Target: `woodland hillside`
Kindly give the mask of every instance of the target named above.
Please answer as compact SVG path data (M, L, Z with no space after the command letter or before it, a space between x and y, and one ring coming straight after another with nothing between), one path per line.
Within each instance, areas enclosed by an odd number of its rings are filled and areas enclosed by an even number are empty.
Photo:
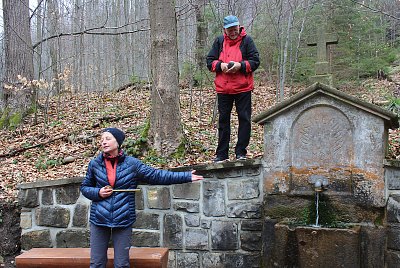
M132 86L124 90L109 92L102 94L72 94L68 93L48 99L41 99L42 107L48 106L47 110L40 108L36 116L32 114L24 119L23 123L13 130L0 130L0 199L14 200L17 192L15 186L20 183L42 180L50 180L85 175L87 165L92 158L99 153L98 136L104 127L113 126L123 129L128 135L123 147L130 154L136 156L146 163L154 167L167 168L205 163L211 163L216 145L216 131L214 115L215 95L213 88L181 88L180 108L182 115L183 131L185 135L186 146L180 153L168 158L157 157L153 151L147 147L146 131L150 108L150 91L147 87ZM368 79L358 86L352 85L343 86L339 89L360 99L386 107L396 107L396 100L400 95L399 83L386 80ZM274 105L276 101L274 85L259 82L253 93L253 116ZM263 152L262 126L253 124L248 157L253 158L260 157ZM393 129L390 133L390 151L388 158L400 158L400 132ZM288 97L302 90L302 86L286 88ZM231 144L231 150L236 140L234 131L235 127L232 127L234 135ZM232 122L236 124L236 119L233 115ZM392 76L397 79L400 74Z
M104 127L113 126L123 129L128 135L123 150L155 167L167 168L210 162L214 155L217 134L216 127L215 94L212 83L214 75L205 67L205 58L216 36L222 34L222 19L229 14L234 14L255 42L260 55L260 66L255 73L256 86L253 95L253 116L309 86L309 78L316 73L315 64L319 54L324 54L324 62L334 78L334 86L345 92L398 113L400 109L400 6L398 0L291 0L285 1L263 0L130 0L73 0L2 0L3 22L0 38L0 200L15 200L17 184L30 181L47 180L84 175L90 159L98 153L98 137ZM263 139L261 127L253 123L248 156L253 158L262 156ZM339 41L322 46L326 53L317 53L314 41L322 39L315 34L324 27L323 35L335 35ZM400 154L400 141L397 131L391 131L389 158L398 158ZM232 147L236 140L235 135L236 127L232 126L233 134Z

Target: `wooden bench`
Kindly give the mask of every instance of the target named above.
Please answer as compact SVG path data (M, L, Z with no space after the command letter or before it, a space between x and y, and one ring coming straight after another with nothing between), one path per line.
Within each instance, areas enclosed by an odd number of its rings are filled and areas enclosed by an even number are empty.
M16 268L61 268L65 267L78 268L88 268L90 265L90 248L34 248L28 251L27 251L16 257ZM131 267L140 268L154 268L158 267L163 268L167 268L168 258L168 248L130 248L130 263ZM107 268L113 268L114 255L112 247L108 251L108 259Z

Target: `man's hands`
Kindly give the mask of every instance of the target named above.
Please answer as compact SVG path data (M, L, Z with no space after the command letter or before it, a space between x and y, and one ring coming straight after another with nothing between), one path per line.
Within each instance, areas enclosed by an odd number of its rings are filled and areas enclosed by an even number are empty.
M221 70L225 73L234 73L238 72L241 68L241 63L239 62L235 62L231 61L233 62L233 66L230 68L228 68L228 64L230 63L221 63Z

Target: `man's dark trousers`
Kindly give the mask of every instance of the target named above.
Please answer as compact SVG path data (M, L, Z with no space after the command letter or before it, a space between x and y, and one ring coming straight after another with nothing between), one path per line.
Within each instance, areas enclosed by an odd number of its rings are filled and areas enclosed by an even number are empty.
M236 156L242 155L245 156L247 152L246 149L249 143L251 130L251 91L234 94L225 94L219 93L217 94L218 102L219 121L218 132L218 146L216 152L217 156L224 159L229 158L228 156L230 137L231 132L230 125L231 113L234 102L236 107L236 111L238 115L239 126L238 131L238 140L235 149Z

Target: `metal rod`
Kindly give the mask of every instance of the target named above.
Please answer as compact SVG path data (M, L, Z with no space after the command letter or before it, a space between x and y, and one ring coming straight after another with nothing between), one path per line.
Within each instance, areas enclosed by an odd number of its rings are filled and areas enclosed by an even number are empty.
M142 189L113 189L113 192L132 192L139 191Z

